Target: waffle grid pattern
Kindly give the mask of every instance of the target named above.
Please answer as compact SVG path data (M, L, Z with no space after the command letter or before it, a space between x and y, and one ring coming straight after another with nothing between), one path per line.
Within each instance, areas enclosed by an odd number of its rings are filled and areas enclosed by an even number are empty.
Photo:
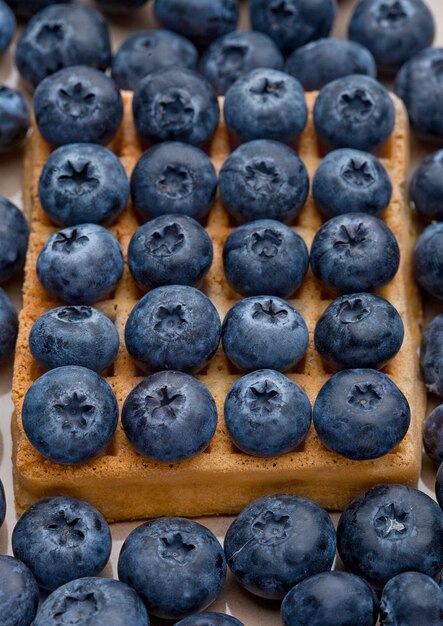
M20 418L23 399L30 384L43 373L29 352L28 339L32 324L42 313L59 304L45 293L37 278L35 268L38 255L48 237L58 229L45 217L37 193L39 175L51 151L35 127L28 145L24 177L25 208L31 223L31 235L25 273L23 309L21 313L14 374L13 395L16 411L12 419L15 498L20 512L41 497L64 494L85 499L99 508L108 519L113 521L165 515L191 516L236 513L253 499L269 493L286 492L310 497L330 510L342 510L352 497L369 486L381 482L415 483L419 476L421 456L421 427L426 405L424 386L420 378L417 353L421 315L420 300L412 279L410 251L416 236L412 215L404 199L404 178L408 163L409 140L407 119L401 102L393 96L397 115L395 129L379 155L392 180L393 192L391 203L382 216L397 237L401 251L400 269L393 281L379 292L400 311L405 327L405 338L401 351L384 369L408 397L412 414L411 427L403 442L392 452L379 459L360 462L351 461L327 450L321 443L312 426L304 443L295 451L275 458L261 459L242 454L230 441L223 422L223 403L228 390L240 374L228 361L221 348L198 378L209 388L217 403L219 422L215 436L208 449L193 459L173 464L156 463L141 457L131 447L120 424L106 454L90 463L80 466L63 467L46 460L32 447L24 434ZM316 322L333 298L310 272L290 303L301 312L308 326L310 341L306 356L288 376L304 388L313 404L321 385L332 375L324 367L313 343L313 334ZM122 341L118 357L105 376L115 391L120 406L131 389L141 381L141 375L124 347L124 327L130 311L142 295L132 279L126 263L123 278L110 298L95 305L115 322ZM202 288L216 306L222 318L239 296L229 288L224 278L222 260L222 244L235 225L217 197L206 226L214 245L214 262ZM124 93L125 114L120 130L110 147L120 158L129 176L142 152L132 119L131 93ZM308 124L296 147L312 178L323 154L314 129L312 114L316 93L306 95L309 114ZM310 196L293 225L309 247L323 221ZM139 225L132 207L128 206L110 230L118 239L125 253L132 235ZM210 147L210 157L218 171L231 150L227 130L222 119Z

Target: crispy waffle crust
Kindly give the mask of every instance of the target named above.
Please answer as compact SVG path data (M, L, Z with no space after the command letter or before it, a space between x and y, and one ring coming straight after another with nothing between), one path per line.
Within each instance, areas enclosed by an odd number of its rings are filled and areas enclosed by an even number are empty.
M412 278L410 251L416 236L412 215L404 196L404 182L408 164L409 143L407 118L401 102L393 95L396 111L396 123L393 133L379 155L391 178L393 186L392 200L382 217L396 235L401 251L400 269L393 281L379 292L400 311L405 327L404 343L399 353L384 369L406 395L411 406L412 420L408 435L394 451L376 460L352 461L329 451L322 445L312 427L303 445L295 451L275 458L255 458L239 452L230 441L223 420L223 403L229 388L240 375L229 363L221 348L198 378L209 388L217 403L219 418L217 431L208 449L193 459L171 464L153 462L138 455L130 445L120 424L106 454L92 462L79 466L64 467L44 459L32 446L23 432L21 414L23 399L28 388L43 372L32 358L28 346L28 336L34 322L41 314L60 303L48 297L38 281L35 268L38 255L48 237L57 229L44 214L37 194L39 175L51 151L35 126L28 145L24 179L25 209L31 223L32 233L28 252L13 384L13 398L16 410L12 421L15 498L18 512L22 511L42 497L62 494L84 499L99 508L108 520L123 520L164 515L193 516L236 513L257 497L280 492L297 494L311 498L330 510L342 510L358 493L379 482L397 482L415 485L420 472L421 454L421 429L426 403L425 389L420 377L417 353L421 315L420 300ZM332 298L310 271L290 303L301 312L309 328L310 342L306 356L288 376L305 390L313 404L320 388L330 376L315 349L313 339L315 324ZM115 322L121 339L121 347L116 361L105 377L113 388L121 405L128 394L141 380L141 375L125 349L124 329L129 313L141 295L126 266L124 275L111 298L96 305ZM207 228L214 245L214 262L202 288L216 306L222 318L238 298L225 281L222 263L222 245L235 225L217 198L208 219ZM131 94L124 93L125 115L119 132L110 147L121 159L129 175L143 151L132 121ZM311 92L307 97L309 112L308 124L296 147L312 178L323 154L313 126L312 112L316 94ZM322 221L310 195L293 226L309 246ZM139 225L132 207L128 207L110 229L126 252L131 236ZM231 151L228 133L222 119L209 150L213 162L218 170Z

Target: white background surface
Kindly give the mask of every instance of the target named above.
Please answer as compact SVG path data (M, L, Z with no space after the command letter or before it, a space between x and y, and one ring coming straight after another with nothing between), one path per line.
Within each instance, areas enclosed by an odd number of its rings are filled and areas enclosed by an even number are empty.
M11 467L11 450L10 419L13 409L11 398L12 360L0 369L0 476L5 486L8 508L6 522L0 530L0 554L11 554L10 538L16 519L13 502ZM245 626L276 626L280 624L278 603L274 603L257 599L241 589L228 574L228 580L221 594L211 609L234 615L243 622ZM22 151L0 158L0 195L4 195L19 206L22 206L21 180ZM129 18L120 17L110 21L114 50L121 40L132 32L154 27L152 0L149 4ZM133 523L112 525L113 543L113 550L110 562L102 575L117 578L116 565L121 544L131 529L138 525ZM13 64L14 45L10 50L0 60L0 82L12 86L17 86L30 97L30 94L19 80ZM356 4L355 0L342 0L334 32L334 36L345 37L348 20L352 7ZM437 23L437 33L434 46L443 46L443 0L426 0L433 12ZM425 458L420 488L432 495L434 490L435 469ZM200 521L209 527L221 540L232 518L202 518ZM433 150L415 141L412 146L413 163L417 164L423 156ZM20 282L8 283L4 287L19 308L20 305ZM247 28L247 13L243 11L240 27ZM443 312L443 306L439 306L433 312Z

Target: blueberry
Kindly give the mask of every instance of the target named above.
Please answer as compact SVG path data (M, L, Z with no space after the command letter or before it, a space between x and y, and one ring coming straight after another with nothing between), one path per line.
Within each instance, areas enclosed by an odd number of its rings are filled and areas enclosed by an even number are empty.
M335 529L326 511L310 500L298 496L284 495L271 495L254 501L232 522L226 534L224 546L227 563L239 584L255 595L266 598L282 598L292 587L305 578L330 569L334 559L336 547Z
M172 285L157 288L144 296L134 307L127 322L125 330L125 339L128 352L143 369L152 370L174 369L193 373L204 367L216 352L220 340L221 326L218 313L211 301L201 292L189 286Z
M219 181L221 198L226 209L240 222L247 222L264 218L274 219L286 222L291 221L298 213L307 198L309 187L309 178L305 165L298 156L290 147L278 142L264 139L248 142L237 148L227 159L221 168Z
M371 77L360 74L355 74L334 80L321 89L314 106L314 122L316 131L320 139L330 148L352 148L368 151L376 150L387 140L393 129L395 121L395 108L390 96L385 87Z
M164 27L181 34L193 41L199 48L205 48L213 41L223 35L235 30L238 19L239 9L237 0L155 0L154 9L156 18Z
M152 220L141 226L134 234L130 242L128 250L128 263L131 274L141 289L145 290L164 285L197 285L209 270L213 259L213 248L211 239L205 229L192 218L182 215L163 215Z
M426 4L421 0L360 0L353 12L349 25L349 38L367 47L373 55L380 71L387 73L393 73L408 60L423 49L431 45L435 35L435 26L432 14Z
M124 3L120 0L96 0L101 10L111 13L119 14L123 14L138 9L144 5L148 0L124 0Z
M32 445L46 458L56 463L69 465L86 463L104 453L111 440L117 426L118 418L118 405L113 390L104 379L90 369L76 366L67 366L54 369L44 374L33 383L25 395L22 413L23 428Z
M14 14L6 2L0 0L0 54L2 54L9 46L13 38L16 28L16 20Z
M72 305L88 304L106 298L112 291L122 276L124 265L122 250L119 243L111 233L101 226L94 224L81 224L77 226L66 228L52 235L46 243L37 260L37 275L45 290L53 297Z
M295 78L283 72L269 68L259 68L239 77L226 93L224 104L224 117L229 130L242 142L250 141L254 139L271 139L288 143L293 142L304 130L307 120L307 108L303 88Z
M0 155L9 151L20 145L27 134L30 123L30 114L28 106L22 94L17 90L0 84Z
M361 494L349 504L341 516L337 530L338 550L345 567L377 586L382 586L391 578L404 571L415 570L433 576L437 574L443 566L443 513L435 502L425 493L404 485L396 484L384 484L376 486Z
M122 412L122 425L129 440L139 454L157 461L166 462L177 462L193 457L207 448L215 432L217 424L217 409L213 398L207 388L197 380L185 373L174 371L162 371L145 378L126 398Z
M279 49L271 38L264 34L257 31L237 31L223 36L213 42L201 59L201 71L211 83L218 94L223 95L234 82L241 76L257 68L267 67L283 71L284 59Z
M15 556L25 563L33 573L39 586L51 591L72 580L86 576L95 576L106 566L111 550L111 536L109 526L100 512L84 501L66 497L54 497L40 500L25 511L18 521L12 533L12 548Z
M244 452L251 455L265 457L284 454L297 448L305 438L311 423L311 405L306 393L296 384L279 372L268 369L262 369L248 374L237 380L230 389L224 404L224 418L229 435L237 447Z
M386 454L401 442L409 428L410 420L410 409L407 399L395 384L384 374L376 370L361 368L345 370L336 374L325 383L320 390L314 405L313 414L314 425L321 442L329 449L352 460L363 460L377 458Z
M40 201L44 210L57 225L72 226L82 223L108 223L115 219L124 209L129 197L129 183L124 167L118 158L108 149L96 144L78 143L62 146L51 153L43 168L38 187Z
M132 90L136 89L143 78L158 70L173 67L180 67L195 70L198 62L198 53L193 44L185 38L173 32L165 30L147 30L133 34L124 41L114 56L112 64L112 77L121 89Z
M131 532L123 544L118 561L118 577L134 588L141 597L150 613L163 618L175 620L205 608L213 601L220 591L224 583L226 575L226 564L222 547L210 530L194 521L178 517L163 517L143 524Z
M436 223L428 226L422 233L416 242L413 251L413 257L414 275L416 280L424 290L436 298L443 299L443 223Z
M18 560L10 556L0 555L0 580L2 581L0 597L0 613L2 626L30 626L36 614L39 600L39 592L37 584L33 575L29 568Z
M133 101L133 112L135 124L139 135L143 141L159 142L169 140L175 140L196 145L202 144L211 138L217 128L219 120L219 106L216 94L209 82L203 77L195 72L184 68L167 68L148 75L140 82L135 91Z
M332 151L322 160L314 176L312 189L315 202L318 209L329 218L346 213L353 213L358 212L379 215L389 204L392 194L392 185L388 173L378 158L370 153L346 148Z
M38 127L44 139L53 146L63 145L76 142L106 144L112 140L118 129L123 116L123 104L120 92L113 80L94 68L83 66L75 66L63 69L44 79L38 86L34 95L34 111Z
M206 154L198 148L185 143L177 142L165 142L152 147L144 153L138 162L133 172L131 180L131 193L134 206L143 221L165 214L176 214L187 215L196 219L200 219L206 216L214 200L217 184L217 176L214 166Z
M266 294L287 297L295 292L302 282L308 269L309 263L309 255L306 245L301 237L287 226L275 220L258 220L236 228L226 239L223 250L223 259L225 275L230 285L235 291L247 296Z
M17 207L4 197L0 196L0 284L5 282L12 278L17 276L23 269L28 244L29 230L27 222L23 214Z
M442 510L443 510L443 462L440 466L436 476L436 481L435 490L436 498ZM440 582L440 586L443 588L442 582Z
M11 356L14 350L18 332L18 317L17 312L12 302L4 290L0 288L0 363L4 361Z
M420 351L420 362L422 375L425 383L429 391L443 398L443 313L433 319L427 326L423 332Z
M333 24L337 8L336 0L250 0L250 18L254 29L265 33L272 37L278 46L287 53L311 41L328 36Z
M103 71L110 65L112 56L110 40L106 21L100 13L94 9L86 6L55 4L40 11L32 18L24 29L16 46L15 57L16 64L20 74L30 84L35 87L46 77L66 67L83 65L90 66Z
M424 159L413 175L410 186L410 196L411 202L417 212L422 216L429 220L443 221L443 208L441 200L443 196L443 149L433 153Z
M241 300L232 306L224 319L222 331L222 343L226 355L235 366L243 370L272 369L283 371L291 369L304 357L308 344L308 330L302 315L287 302L277 297L257 296Z
M434 49L428 48L414 56L411 60L404 64L396 76L395 91L402 99L407 109L412 130L422 139L441 142L443 138L443 112L440 104L443 98L443 87L441 79L441 69L443 62L443 48Z
M377 73L374 58L367 48L355 42L331 38L324 38L307 44L297 49L288 57L285 67L285 71L296 78L302 85L306 91L314 91L320 89L330 82L339 78L353 74L364 74L375 78Z
M389 580L383 590L380 607L382 624L388 626L423 624L427 626L441 626L443 618L443 592L432 578L418 572L404 572Z
M7 0L7 4L11 7L13 11L18 17L27 19L39 11L50 5L64 3L68 3L72 0Z
M335 370L360 367L377 369L383 367L389 360L395 356L401 347L404 335L404 328L402 320L396 308L383 298L369 293L358 293L339 297L328 306L316 324L314 338L316 348L323 360L331 369Z
M138 626L149 626L149 619L142 601L132 589L123 583L112 579L87 577L71 581L54 591L42 604L34 622L34 626L64 626L68 624L77 624L81 626Z
M434 462L439 464L443 463L443 405L439 405L428 415L425 421L423 433L423 438L424 448L427 455Z
M395 236L386 224L376 217L362 213L349 213L334 217L324 224L317 232L312 243L310 259L313 273L321 282L332 290L342 293L355 293L375 290L391 281L398 270L400 258L400 250Z
M204 612L185 618L176 624L176 626L243 626L243 624L237 619L235 617L220 613L210 612Z
M43 369L50 369L70 365L86 367L97 372L101 372L110 366L116 358L119 347L119 336L115 326L108 317L96 309L86 306L65 306L53 309L45 313L38 318L32 327L29 338L29 344L32 355Z
M6 501L6 499L3 484L1 480L0 481L0 527L1 527L5 519L7 506Z
M378 614L378 603L376 595L369 585L362 579L350 573L339 571L321 573L301 581L285 596L281 609L281 615L284 626L325 626L372 626L376 623Z

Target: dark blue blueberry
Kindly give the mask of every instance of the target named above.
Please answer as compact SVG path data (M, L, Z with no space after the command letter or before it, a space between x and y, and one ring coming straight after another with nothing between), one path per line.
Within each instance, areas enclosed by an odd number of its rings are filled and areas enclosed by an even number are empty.
M378 614L378 603L376 595L369 585L362 579L350 573L339 571L321 573L301 581L285 596L281 609L281 615L284 626L342 626L372 626L376 623Z
M11 7L13 11L18 17L27 19L39 11L50 5L54 4L67 3L71 2L71 0L6 0L7 4Z
M443 142L443 110L440 104L443 98L443 84L441 79L443 62L443 48L428 48L414 56L411 60L404 64L396 76L395 85L395 91L402 99L407 109L412 130L422 139L439 142Z
M284 495L272 495L254 501L232 522L226 534L224 546L227 563L238 582L250 592L264 598L282 598L295 585L303 579L331 568L335 556L336 544L335 529L326 511L310 500L298 496Z
M86 6L56 4L39 11L30 21L23 31L16 47L15 54L16 65L22 77L34 87L46 77L66 67L83 65L90 66L103 71L110 65L112 56L110 40L106 21L100 13L94 9Z
M101 226L94 224L81 224L74 227L70 227L53 234L46 243L37 260L37 275L45 290L53 297L69 304L77 305L82 304L89 304L107 297L112 291L122 276L124 265L122 250L117 240L111 233Z
M258 220L236 228L226 239L223 250L223 261L225 275L231 287L240 294L248 296L265 294L286 297L294 293L303 281L309 266L309 255L306 245L301 237L287 226L275 220Z
M124 41L114 56L112 64L112 77L121 89L132 90L136 89L143 78L157 70L173 67L181 67L193 70L197 69L198 53L193 44L185 38L173 32L165 30L147 30L133 34Z
M443 510L443 463L442 463L439 468L438 473L437 471L435 490L437 500L442 510ZM443 589L443 585L441 581L440 585Z
M369 293L357 293L350 295L345 295L338 298L329 305L316 324L314 338L316 348L325 363L334 370L362 367L378 369L382 367L397 354L402 344L404 335L404 328L402 320L396 308L383 298Z
M0 284L3 283L16 276L22 271L25 261L26 252L28 244L29 230L27 222L23 214L17 207L4 197L0 196Z
M63 69L44 79L38 86L34 95L34 111L38 127L44 139L53 146L63 145L76 142L106 144L112 140L118 129L123 116L123 104L120 92L113 80L98 70L85 66L75 66Z
M211 42L225 34L235 30L238 19L239 9L237 0L155 0L154 9L156 18L164 27L183 35L192 41L200 48L206 48Z
M241 223L266 218L279 220L285 222L291 221L297 214L305 202L309 188L309 178L305 165L291 148L279 142L264 139L248 142L237 148L227 159L221 168L219 182L221 198L226 209Z
M22 562L10 556L0 555L0 578L1 582L0 597L0 614L2 626L30 626L37 611L39 600L39 592L37 584L31 571Z
M438 405L426 418L423 433L423 440L425 452L432 461L439 464L443 463L443 405Z
M173 285L156 288L144 296L135 306L130 315L125 328L125 340L128 351L140 367L149 371L172 369L194 373L204 367L216 352L220 341L221 325L217 310L208 298L201 291L188 286Z
M138 9L144 5L148 0L124 0L122 3L122 0L97 0L97 4L98 4L101 10L111 13L119 14L123 14Z
M0 84L0 154L6 153L21 144L27 133L30 123L30 115L28 106L22 94L17 90Z
M345 567L377 586L382 586L390 579L400 573L413 570L434 576L443 568L443 513L436 503L426 494L411 487L399 484L383 484L373 487L360 495L350 503L341 516L337 530L338 550Z
M176 623L176 626L243 626L243 624L237 619L235 617L220 613L210 612L206 612L192 615Z
M0 481L0 528L3 523L6 515L6 508L7 510L6 499L3 484L1 480Z
M426 158L417 169L412 178L410 186L410 196L411 202L418 213L429 220L443 221L443 205L442 201L443 193L443 149L433 153Z
M241 300L232 306L224 319L222 331L222 341L224 350L228 358L234 365L242 370L271 369L283 371L291 369L304 357L308 344L308 330L302 315L287 302L278 297L256 296Z
M70 581L87 576L95 576L104 568L109 558L111 549L111 536L109 526L100 512L84 501L66 497L54 497L41 500L27 509L18 521L12 534L12 548L15 556L25 563L33 573L39 586L52 591Z
M86 306L65 306L53 309L45 313L37 319L31 330L29 338L29 345L32 354L42 368L49 369L70 365L86 367L97 372L101 372L110 366L116 358L119 347L119 336L115 326L109 318L96 309Z
M267 68L258 68L240 77L227 91L224 102L224 115L227 126L236 138L242 142L250 141L254 139L271 139L288 143L293 142L304 130L307 120L307 108L303 88L295 78L278 70Z
M218 125L219 119L219 106L216 94L209 82L202 76L191 70L183 68L170 68L151 73L140 82L135 91L133 101L133 114L136 127L141 139L145 141L158 142L169 140L174 140L197 145L203 144L212 137Z
M165 142L152 147L144 153L136 165L131 178L131 192L133 204L143 221L162 215L168 214L187 215L196 219L200 219L206 216L213 202L217 186L217 176L214 166L206 154L198 148L185 143L177 142Z
M249 4L251 22L254 29L265 33L274 39L277 45L285 52L289 52L311 41L328 36L332 27L337 9L336 0L252 0Z
M182 215L163 215L144 224L135 232L130 242L128 250L128 263L131 274L141 289L146 291L152 288L164 285L186 285L193 286L199 283L209 270L213 259L213 248L211 239L205 229L192 218Z
M312 189L315 202L318 209L329 218L346 213L353 213L358 212L379 215L388 205L391 199L392 191L392 185L388 174L381 162L371 153L345 148L330 152L321 162L314 175Z
M279 49L270 37L257 31L238 31L225 35L218 39L210 46L201 59L201 71L211 83L218 94L223 95L234 82L241 76L257 68L267 67L283 71L284 59Z
M124 168L120 160L108 149L96 144L79 143L63 146L51 153L43 168L39 183L39 196L43 209L55 223L65 226L71 226L83 223L108 223L115 219L124 209L129 197L129 182Z
M96 373L87 368L75 366L66 366L54 369L46 373L34 382L25 395L22 412L23 428L32 445L46 458L56 463L67 465L86 463L104 453L111 440L117 426L118 418L118 405L114 393L108 383Z
M12 302L4 290L0 288L0 363L2 362L11 356L14 350L18 332L18 317L17 312Z
M360 0L353 12L349 25L349 38L368 48L374 57L380 71L387 73L393 73L408 60L426 47L431 46L434 38L435 28L434 19L427 5L421 0Z
M443 622L443 592L432 578L418 572L404 572L389 580L383 590L380 607L381 623L385 626L392 626L422 624L428 626L440 626Z
M119 581L103 578L86 577L71 581L54 591L42 604L34 622L34 626L64 626L70 624L77 624L81 626L141 626L149 626L149 619L143 603L134 590Z
M306 393L296 384L279 372L267 369L255 371L237 380L230 389L224 404L224 418L229 435L237 447L245 453L256 456L266 457L284 454L293 450L300 445L307 435L311 422L311 405Z
M210 530L194 521L178 517L164 517L144 523L131 532L123 544L118 561L118 577L134 588L141 597L150 613L163 618L176 620L205 608L216 598L224 583L226 576L226 563L221 545Z
M384 374L376 370L363 368L345 370L336 374L325 383L320 390L314 405L313 414L314 426L321 441L327 448L352 460L363 460L377 458L386 454L401 442L408 430L411 416L407 399L395 384Z
M413 251L413 259L414 275L416 280L424 290L436 298L443 299L443 223L436 223L428 226L422 233L416 242Z
M395 121L395 108L389 93L384 86L371 77L360 74L355 74L334 80L321 89L314 106L314 122L316 131L320 139L330 148L354 148L359 150L372 151L380 147L389 137L393 129Z
M443 313L433 319L427 326L423 332L420 350L420 362L422 375L429 392L433 393L439 396L443 397Z
M364 74L375 78L377 74L374 58L367 48L354 42L331 38L324 38L307 44L297 49L288 57L285 67L285 71L296 78L302 85L306 91L314 91L320 89L330 82L339 78L353 74Z
M6 2L0 0L0 55L9 47L15 32L16 28L16 20L14 14Z
M166 462L178 462L192 457L203 451L209 444L215 432L217 424L217 410L215 402L207 388L196 379L182 372L172 371L162 371L145 378L126 398L122 411L122 425L129 440L139 454L157 461Z
M400 250L395 236L386 224L379 219L369 214L359 213L349 213L334 217L325 223L317 232L312 243L310 259L312 269L314 274L321 282L332 290L342 293L355 293L375 290L391 281L398 270L400 258Z

